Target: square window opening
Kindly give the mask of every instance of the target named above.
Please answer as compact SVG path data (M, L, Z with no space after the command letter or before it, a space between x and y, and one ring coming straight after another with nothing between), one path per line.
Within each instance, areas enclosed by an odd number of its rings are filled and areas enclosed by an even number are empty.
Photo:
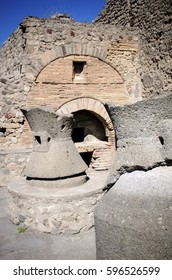
M86 62L82 61L73 61L73 71L74 77L75 75L79 75L83 72L84 68L85 64L86 66Z

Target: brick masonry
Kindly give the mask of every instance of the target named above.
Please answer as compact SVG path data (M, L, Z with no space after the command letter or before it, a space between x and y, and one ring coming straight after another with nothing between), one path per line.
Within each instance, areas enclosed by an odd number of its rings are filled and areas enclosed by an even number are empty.
M20 111L20 107L33 104L37 105L48 104L56 108L70 99L86 96L105 101L112 101L116 103L130 103L141 99L141 95L142 87L139 79L138 42L137 32L131 29L123 31L119 28L107 27L101 24L88 24L76 22L69 18L56 16L52 19L43 19L31 17L26 18L3 46L0 51L1 68L0 73L1 80L0 81L1 100L0 111L0 128L5 130L4 137L0 137L0 142L2 147L21 147L21 145L28 146L30 142L23 136L26 125L22 125L26 122ZM72 75L72 59L83 60L87 62L84 72L86 80L74 81ZM119 48L120 42L126 41L126 46L124 50ZM116 47L115 54L111 54L115 45ZM132 50L133 41L137 47ZM68 70L65 69L63 63L68 66ZM53 69L54 73L47 73Z

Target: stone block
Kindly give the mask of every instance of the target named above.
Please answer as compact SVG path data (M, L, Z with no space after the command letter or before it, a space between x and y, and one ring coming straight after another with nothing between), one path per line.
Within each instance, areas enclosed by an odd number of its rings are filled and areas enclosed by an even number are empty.
M168 119L161 121L159 124L159 139L164 150L164 156L166 161L171 161L172 159L172 119Z
M110 186L114 184L118 179L120 175L126 172L130 172L136 170L147 170L156 166L159 165L163 164L164 160L163 149L158 139L159 138L141 138L137 137L139 138L131 138L119 140L117 143L118 147L116 152L115 154L115 158L110 171L107 181L107 186Z
M143 77L142 81L144 86L144 87L149 88L153 86L154 85L153 80L148 74L145 74Z
M95 216L96 245L97 251L97 259L125 260L140 259L172 259L172 222L171 218L172 208L172 167L159 167L147 172L136 171L122 175L118 181L101 200L96 207L94 212Z

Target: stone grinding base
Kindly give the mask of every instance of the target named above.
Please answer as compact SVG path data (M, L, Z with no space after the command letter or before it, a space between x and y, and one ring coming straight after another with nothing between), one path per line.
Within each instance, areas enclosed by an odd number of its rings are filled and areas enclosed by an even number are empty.
M9 194L9 203L11 215L11 219L14 224L40 231L55 234L76 234L81 231L88 230L94 225L94 217L93 213L95 206L102 196L104 191L102 191L107 175L107 171L92 172L89 176L91 178L85 183L78 186L65 188L63 187L49 187L45 188L45 186L40 187L28 184L25 178L21 178L9 184L8 188Z

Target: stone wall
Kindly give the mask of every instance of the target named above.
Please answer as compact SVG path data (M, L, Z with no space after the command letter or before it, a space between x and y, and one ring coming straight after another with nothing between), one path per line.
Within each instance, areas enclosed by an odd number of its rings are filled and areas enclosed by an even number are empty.
M95 22L100 22L104 23L109 24L115 23L115 25L120 26L130 26L130 19L129 14L130 8L129 1L125 0L120 0L116 1L112 0L108 0L105 2L107 2L104 8L95 20Z
M131 105L120 106L116 106L113 104L107 104L107 107L113 122L116 136L116 148L117 148L114 161L112 165L108 180L107 181L107 187L111 187L119 178L121 174L134 171L135 170L142 170L146 171L155 168L156 166L171 165L172 163L172 123L172 95L170 94L165 96L141 101Z
M116 73L118 72L123 82L118 84L118 92L114 88L114 103L116 99L115 94L120 95L121 89L125 96L125 102L130 103L141 99L142 88L139 74L138 45L139 44L136 30L128 29L124 30L100 24L88 24L75 22L70 18L62 16L57 16L49 19L45 19L30 17L26 18L15 32L10 37L0 50L0 59L1 63L0 76L1 105L0 110L0 139L1 147L21 147L21 137L25 121L20 111L21 107L26 105L27 101L32 99L30 97L38 85L41 86L42 81L39 81L41 71L45 71L46 66L50 68L54 64L70 60L69 56L87 56L88 59L95 59L98 71L104 65ZM111 92L105 96L97 88L97 94L99 100L112 101ZM81 97L88 92L92 93L91 85L95 82L91 81L84 88L84 84ZM47 97L40 96L38 104L47 103ZM76 94L76 89L71 90L71 100ZM48 103L53 105L55 99L50 98ZM125 48L121 49L121 43L125 45ZM44 84L44 91L48 85ZM75 88L78 83L74 83ZM135 47L131 48L134 43ZM95 72L95 79L97 77ZM66 85L64 89L66 92Z
M8 187L9 194L9 204L11 215L11 219L14 224L22 226L22 227L31 228L38 231L56 234L70 234L70 235L79 233L83 231L91 229L94 225L94 217L93 213L95 206L102 197L103 195L102 187L104 180L104 176L102 173L98 176L94 176L83 185L66 187L52 187L52 185L48 187L27 184L26 180L11 181ZM99 185L98 182L102 182Z
M27 148L9 149L0 149L0 187L3 186L7 186L10 181L15 180L13 179L19 177L22 175L25 168L26 164L31 152L31 149Z
M172 27L171 29L172 17L172 9L171 0L155 0L157 1L141 0L138 1L134 0L108 0L104 9L95 21L107 24L113 24L116 26L123 26L124 29L127 26L133 26L139 30L141 40L140 49L140 60L142 68L141 75L144 90L143 97L148 98L154 95L164 94L164 91L172 89L171 65L172 63L171 58L172 52L171 47Z
M26 100L26 96L30 88L30 82L27 78L22 72L22 61L24 57L24 52L23 48L25 40L22 35L24 30L20 27L12 34L8 40L0 50L0 59L1 63L0 76L0 141L1 147L8 147L11 145L17 145L20 141L22 130L23 118L22 114L19 109L21 107L25 105Z

